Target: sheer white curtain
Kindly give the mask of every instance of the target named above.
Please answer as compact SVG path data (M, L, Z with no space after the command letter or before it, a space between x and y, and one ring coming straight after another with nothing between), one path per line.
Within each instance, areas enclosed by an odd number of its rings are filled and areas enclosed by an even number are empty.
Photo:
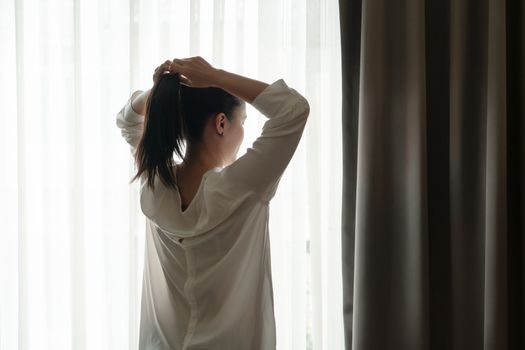
M278 349L343 349L340 241L341 139L341 98L338 0L179 0L105 0L91 1L69 0L1 0L0 5L0 82L1 110L0 145L0 349L133 349L137 348L145 223L138 201L138 184L127 184L134 171L129 150L115 123L115 116L133 90L150 88L153 69L163 60L200 55L217 67L272 83L281 77L310 101L311 112L304 136L271 204L271 243ZM265 119L249 105L245 139L239 157L259 134Z

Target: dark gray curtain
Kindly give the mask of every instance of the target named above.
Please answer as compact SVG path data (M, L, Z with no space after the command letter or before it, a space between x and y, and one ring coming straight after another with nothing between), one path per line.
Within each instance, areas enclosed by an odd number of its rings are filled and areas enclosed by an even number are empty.
M525 275L524 184L525 168L524 64L525 4L520 0L340 0L343 88L343 195L342 224L344 311L346 349L360 350L387 349L473 349L480 350L525 349Z

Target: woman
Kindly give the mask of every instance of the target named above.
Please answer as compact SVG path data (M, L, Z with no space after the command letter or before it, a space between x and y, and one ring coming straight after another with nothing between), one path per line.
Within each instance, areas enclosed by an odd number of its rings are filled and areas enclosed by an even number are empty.
M131 148L138 170L133 180L140 179L140 203L147 223L139 345L139 349L275 349L276 341L268 225L269 203L273 197L280 179L295 151L302 135L309 113L309 105L306 99L280 79L270 85L213 67L200 56L163 62L154 72L152 89L134 93L116 117L117 125ZM244 135L243 124L246 117L245 102L249 103L268 118L263 127L261 134L243 156L235 159ZM173 161L173 151L183 160L178 164Z

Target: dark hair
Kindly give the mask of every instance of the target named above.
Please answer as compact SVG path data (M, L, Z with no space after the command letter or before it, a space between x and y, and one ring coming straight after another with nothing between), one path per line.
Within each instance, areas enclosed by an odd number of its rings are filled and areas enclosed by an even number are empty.
M183 157L182 148L184 144L197 144L201 142L204 128L208 120L217 113L224 112L229 121L233 120L233 110L244 104L243 100L230 94L223 89L214 87L200 88L193 88L180 83L180 75L176 74L162 74L158 81L153 86L146 102L146 111L145 115L143 133L134 155L138 171L130 182L136 181L145 171L147 175L147 180L149 188L154 189L154 175L159 175L163 184L169 187L175 187L175 181L172 169L174 165L173 158L173 151L182 159Z

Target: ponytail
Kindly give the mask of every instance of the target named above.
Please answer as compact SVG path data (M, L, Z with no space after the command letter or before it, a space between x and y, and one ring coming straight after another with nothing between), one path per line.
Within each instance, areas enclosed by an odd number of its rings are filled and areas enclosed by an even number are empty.
M147 173L147 180L149 188L154 189L154 176L158 175L165 186L175 188L175 180L172 168L174 166L173 151L181 158L183 157L182 148L186 133L186 128L181 103L181 87L179 74L163 74L152 88L146 102L146 109L143 134L135 153L135 161L138 168L138 172L131 181L132 183L144 173Z
M146 101L146 109L143 133L135 152L135 161L138 171L130 183L139 178L142 174L146 172L148 188L154 189L154 181L155 175L159 175L161 181L167 187L175 188L176 184L173 168L175 164L173 158L174 151L179 158L183 159L183 145L187 146L188 142L194 145L201 142L204 129L209 119L217 113L223 112L231 123L233 119L233 109L245 104L243 100L218 87L194 88L180 83L180 74L176 74L163 74L154 85Z

